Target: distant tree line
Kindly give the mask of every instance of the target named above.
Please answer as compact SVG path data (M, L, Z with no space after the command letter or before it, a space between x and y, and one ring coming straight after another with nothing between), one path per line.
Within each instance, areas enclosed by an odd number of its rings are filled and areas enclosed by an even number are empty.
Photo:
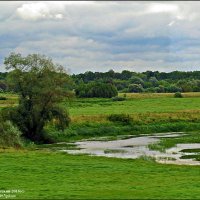
M107 72L92 72L90 71L75 75L71 75L76 85L82 85L87 84L93 82L98 82L107 83L111 84L116 87L119 92L129 92L138 93L143 92L164 93L187 92L200 92L200 71L185 72L179 71L175 71L167 73L168 72L148 71L140 73L128 71L129 70L124 70L120 73L121 72L114 72L112 69Z
M200 71L192 71L186 72L178 71L168 72L148 71L140 73L124 70L121 72L117 72L110 70L106 72L94 72L88 71L84 73L70 75L75 84L72 86L75 92L78 97L112 97L117 95L117 91L120 92L126 92L139 93L143 92L160 93L190 92L200 92ZM9 90L5 81L5 79L8 73L0 73L0 91L4 91Z

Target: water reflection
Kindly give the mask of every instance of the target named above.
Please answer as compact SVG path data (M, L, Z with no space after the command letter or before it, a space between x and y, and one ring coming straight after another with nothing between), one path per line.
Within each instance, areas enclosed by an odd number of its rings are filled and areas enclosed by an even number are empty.
M192 159L181 159L182 155L187 155L190 153L182 152L180 150L187 149L195 149L200 148L200 143L190 144L179 144L175 147L166 150L166 152L161 152L148 149L148 145L158 142L160 138L167 137L181 137L184 133L168 133L166 134L159 134L148 136L142 136L125 139L121 139L112 141L87 141L75 142L79 150L61 150L67 152L71 154L88 154L97 156L101 156L121 158L130 158L134 159L138 158L142 156L147 156L155 158L157 162L164 163L178 164L195 165L200 165L200 162Z

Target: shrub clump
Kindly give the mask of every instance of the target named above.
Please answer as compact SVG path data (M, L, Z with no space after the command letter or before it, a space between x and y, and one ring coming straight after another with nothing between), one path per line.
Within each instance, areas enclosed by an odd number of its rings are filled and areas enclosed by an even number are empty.
M75 90L76 96L78 97L87 98L91 98L95 97L100 98L109 98L114 97L118 95L117 89L113 84L109 83L95 82L90 82L92 83L83 84L79 85Z
M108 116L108 120L112 122L119 122L125 124L130 124L132 121L132 119L130 115L126 114L112 114Z
M0 147L11 147L18 148L22 146L22 143L20 138L21 134L21 133L18 129L18 128L13 125L10 121L8 121L2 122L1 120L0 125Z
M0 96L0 100L7 100L7 98L5 97Z
M115 96L117 97L112 97L112 101L125 101L127 99L124 97Z
M181 92L176 92L174 95L175 98L183 98L183 94L182 96Z

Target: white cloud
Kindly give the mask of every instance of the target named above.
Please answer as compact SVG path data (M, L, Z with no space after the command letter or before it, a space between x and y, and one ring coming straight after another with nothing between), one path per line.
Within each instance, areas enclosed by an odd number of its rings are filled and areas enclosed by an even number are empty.
M170 12L168 13L172 12L177 12L179 9L178 5L169 4L161 3L163 4L159 3L159 4L158 3L151 5L149 8L149 12L156 13Z
M49 19L61 19L63 18L63 14L61 13L59 13L59 11L63 11L62 5L61 3L55 4L55 2L37 2L35 3L26 3L17 8L16 12L19 17L25 20L32 20Z
M61 14L56 14L55 17L57 19L63 19L63 15Z
M23 54L34 53L39 53L48 55L54 60L68 67L71 67L73 73L82 72L89 70L108 70L112 67L115 71L124 68L138 71L151 70L159 70L163 71L177 69L186 69L195 64L197 67L200 48L199 42L200 32L200 27L199 23L200 17L200 2L156 2L138 1L134 2L124 1L109 2L103 1L99 2L83 1L47 1L29 2L0 2L0 65L5 56L10 52L15 51Z

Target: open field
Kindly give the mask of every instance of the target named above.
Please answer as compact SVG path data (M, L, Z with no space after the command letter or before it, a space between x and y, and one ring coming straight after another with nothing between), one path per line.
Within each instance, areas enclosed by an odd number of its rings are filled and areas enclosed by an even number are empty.
M137 114L146 113L162 113L189 112L196 112L200 111L200 92L192 92L190 93L183 93L184 98L174 98L172 93L126 93L127 97L127 101L117 101L115 102L110 99L104 98L80 98L74 99L69 103L64 101L62 105L69 108L69 112L72 117L81 116L85 116L85 115L94 117L98 115L99 116L112 114L117 113ZM6 97L8 100L0 100L0 108L5 107L13 106L17 105L17 101L18 99L17 95L13 94L6 94L2 93L0 96ZM119 96L123 96L123 93L119 93Z
M184 93L185 98L174 98L172 94L167 94L163 93L157 94L156 93L150 94L132 94L128 93L126 101L112 101L112 99L102 98L80 98L74 99L70 102L64 101L61 105L68 110L72 121L69 128L64 132L60 132L49 127L47 131L49 135L54 138L54 141L63 141L74 140L91 137L106 136L111 136L131 134L136 135L146 133L186 131L196 131L200 130L200 93ZM130 115L132 119L132 123L128 125L122 125L124 124L110 122L107 117L111 114L120 114L125 113ZM0 108L14 106L17 104L17 96L12 94L2 94L8 98L6 101L0 101ZM119 96L123 96L123 94L119 94Z
M27 152L19 152L1 153L0 162L0 168L1 190L16 189L25 191L22 193L16 193L17 199L43 199L47 198L52 199L68 199L66 198L75 199L138 199L200 199L199 183L200 185L199 171L199 167L189 166L164 165L155 163L150 160L143 160L119 159L98 157L78 156L71 156L63 153Z
M105 115L123 113L131 114L154 113L171 113L188 111L193 112L200 110L200 98L200 93L194 94L196 93L185 93L186 98L174 98L168 94L130 94L126 95L129 96L126 101L116 101L114 102L110 99L101 99L97 98L87 99L77 99L69 104L69 111L72 117L77 116L89 115L93 116L100 115Z
M109 99L103 99L100 101L95 102L95 100L90 99L82 101L82 99L73 102L71 106L69 104L69 112L73 120L78 122L81 121L90 121L94 122L95 121L100 122L105 121L108 115L112 114L116 114L125 113L131 115L135 121L147 121L151 120L174 119L190 119L190 120L199 118L200 114L200 98L184 98L180 99L172 98L149 98L145 99L131 99L126 101L118 102L113 102Z
M147 98L159 98L174 97L174 93L119 93L119 96L123 97L125 94L127 98L133 98L135 99L140 98L138 99ZM182 93L183 97L200 97L200 92L188 92L186 93Z
M183 166L159 164L147 157L135 160L129 159L121 159L98 157L92 157L84 155L78 155L74 156L46 149L46 150L39 148L36 152L35 145L25 150L1 150L0 165L0 169L1 191L13 189L21 190L22 192L15 193L17 199L62 199L132 199L200 199L200 194L199 187L200 181L199 174L199 166ZM86 138L105 136L110 136L109 139L115 139L119 135L139 135L143 133L152 133L176 131L196 131L185 137L177 139L175 138L164 139L159 143L154 145L152 148L163 150L168 147L172 147L179 142L199 142L200 118L200 101L199 94L189 93L187 97L178 99L168 94L140 94L132 95L128 94L127 100L114 102L110 99L76 99L69 103L65 102L61 103L64 107L68 108L72 121L69 128L63 132L47 127L47 132L56 142L60 141L74 141ZM111 114L118 114L125 113L130 114L132 120L131 124L121 124L108 121L107 117ZM0 101L0 108L17 105L17 96L6 94L8 99L4 101Z

